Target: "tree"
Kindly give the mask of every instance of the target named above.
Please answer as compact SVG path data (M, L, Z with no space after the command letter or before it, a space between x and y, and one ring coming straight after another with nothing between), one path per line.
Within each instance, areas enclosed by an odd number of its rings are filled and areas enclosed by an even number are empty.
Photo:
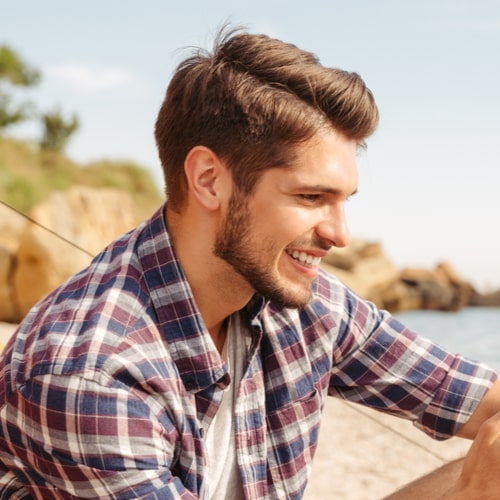
M15 51L6 45L0 45L0 132L8 126L29 118L32 114L33 107L30 102L24 102L17 105L13 103L12 96L2 88L7 84L18 86L29 87L37 84L40 79L40 72L25 63Z
M0 45L0 79L5 80L14 85L18 85L27 87L35 85L39 82L41 76L39 71L33 68L23 61L17 53L7 45Z
M40 141L40 146L43 151L59 152L63 150L72 134L79 128L79 121L76 115L73 115L68 121L64 118L59 110L55 110L55 111L44 113L41 118L44 129L42 138Z

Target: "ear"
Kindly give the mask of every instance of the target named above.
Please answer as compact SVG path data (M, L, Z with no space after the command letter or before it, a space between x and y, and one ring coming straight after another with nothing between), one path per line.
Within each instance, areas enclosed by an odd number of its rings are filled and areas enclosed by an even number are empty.
M191 149L186 157L184 164L185 173L187 180L190 194L204 207L209 210L216 210L220 207L222 183L220 177L225 172L225 168L217 155L209 148L202 146L196 146Z

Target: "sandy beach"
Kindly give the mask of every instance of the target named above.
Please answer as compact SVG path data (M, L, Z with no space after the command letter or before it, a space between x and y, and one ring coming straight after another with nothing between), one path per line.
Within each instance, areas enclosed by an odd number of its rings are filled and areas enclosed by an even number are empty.
M373 411L332 398L326 404L320 435L320 441L313 467L313 473L304 498L308 500L378 500L414 479L465 453L470 445L469 441L456 438L443 442L436 442L412 426L409 422L383 415ZM0 322L0 342L3 346L16 326Z

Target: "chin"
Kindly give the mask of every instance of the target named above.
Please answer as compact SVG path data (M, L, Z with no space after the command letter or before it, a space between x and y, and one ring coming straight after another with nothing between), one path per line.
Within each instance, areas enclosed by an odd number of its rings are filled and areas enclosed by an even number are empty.
M312 297L312 291L309 287L306 291L302 288L299 290L294 290L293 287L287 286L289 287L284 286L278 289L274 289L272 293L265 295L273 303L281 307L299 309L305 307L310 301Z

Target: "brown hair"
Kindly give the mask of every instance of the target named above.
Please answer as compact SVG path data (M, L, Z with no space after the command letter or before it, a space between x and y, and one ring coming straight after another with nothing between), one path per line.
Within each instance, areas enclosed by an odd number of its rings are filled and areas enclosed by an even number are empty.
M170 83L156 122L155 135L160 158L163 168L170 208L179 211L185 202L186 180L184 173L184 159L195 145L203 145L213 150L231 170L235 184L244 194L250 194L261 173L268 168L290 165L295 149L289 146L306 141L327 124L360 144L375 130L378 122L378 111L372 94L358 74L322 66L316 56L293 45L259 34L232 32L218 36L212 53L200 50L179 65Z

